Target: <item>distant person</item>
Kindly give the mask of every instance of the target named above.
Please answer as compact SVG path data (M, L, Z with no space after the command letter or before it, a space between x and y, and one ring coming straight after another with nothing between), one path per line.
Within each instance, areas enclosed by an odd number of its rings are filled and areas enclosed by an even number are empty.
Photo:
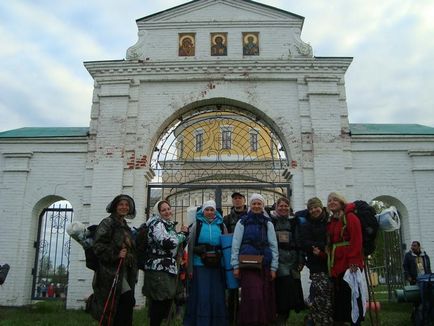
M241 216L247 214L247 209L245 196L239 192L235 192L231 194L232 201L232 205L230 213L224 217L224 223L229 233L233 233L236 225L239 220ZM228 308L229 320L231 324L236 324L236 316L238 311L239 301L239 292L238 288L234 289L228 289Z
M426 274L431 273L430 259L426 252L421 250L421 246L419 241L413 241L411 245L411 249L405 254L404 259L403 265L405 278L411 285L415 285L417 277Z
M49 298L53 298L55 294L55 287L54 283L51 283L48 287L47 293Z
M42 298L46 298L47 296L47 287L45 283L42 283L41 286L41 294Z

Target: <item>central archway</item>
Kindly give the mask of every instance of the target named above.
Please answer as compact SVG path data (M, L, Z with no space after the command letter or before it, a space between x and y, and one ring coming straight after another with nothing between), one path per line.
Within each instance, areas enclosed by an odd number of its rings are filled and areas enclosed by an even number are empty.
M269 204L273 204L279 196L291 196L290 180L291 176L288 169L290 158L279 136L280 132L274 129L262 116L233 105L219 103L193 107L172 121L161 135L155 147L151 162L155 177L148 186L148 211L159 199L166 199L171 202L176 220L183 223L187 206L200 206L207 199L215 199L218 207L225 215L230 208L232 192L237 191L249 196L252 192L261 192Z

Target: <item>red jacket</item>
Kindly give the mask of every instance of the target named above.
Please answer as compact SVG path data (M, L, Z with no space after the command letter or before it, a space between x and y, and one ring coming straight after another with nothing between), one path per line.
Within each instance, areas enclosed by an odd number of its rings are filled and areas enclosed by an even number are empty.
M345 208L346 222L346 227L342 233L342 229L344 225L340 219L331 218L327 226L327 229L330 241L330 248L332 248L334 244L344 241L348 241L349 245L337 246L334 251L331 249L329 254L332 255L332 259L333 263L331 267L331 276L336 277L347 270L351 264L356 264L361 270L364 265L363 261L362 238L362 232L360 222L357 216L353 213L355 206L353 203L348 203Z

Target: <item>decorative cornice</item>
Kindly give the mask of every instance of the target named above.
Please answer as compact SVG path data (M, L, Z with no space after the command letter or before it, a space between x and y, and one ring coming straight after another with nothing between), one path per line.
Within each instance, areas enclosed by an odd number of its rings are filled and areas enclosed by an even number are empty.
M205 61L191 60L159 62L155 62L139 60L126 60L104 61L85 62L84 65L93 78L113 78L117 80L124 80L130 78L137 79L135 78L155 80L164 76L165 81L173 77L174 79L181 78L185 80L186 76L190 78L198 77L208 79L224 79L223 75L240 77L245 80L253 78L262 79L269 79L271 74L277 76L286 76L292 78L301 74L327 75L334 74L341 75L345 73L351 62L352 58L345 57L341 58L317 58L311 58L267 61L237 60ZM261 74L268 74L262 77Z
M432 150L410 150L409 149L408 154L410 157L421 156L434 156L434 151Z

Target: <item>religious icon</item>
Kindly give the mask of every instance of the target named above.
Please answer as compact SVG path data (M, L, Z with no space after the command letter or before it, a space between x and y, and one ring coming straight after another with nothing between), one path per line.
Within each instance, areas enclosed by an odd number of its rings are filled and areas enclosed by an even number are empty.
M249 56L252 55L259 55L259 32L244 32L242 33L243 41L243 55Z
M195 54L195 33L179 33L179 56L194 56Z
M211 56L227 56L227 33L211 33Z

